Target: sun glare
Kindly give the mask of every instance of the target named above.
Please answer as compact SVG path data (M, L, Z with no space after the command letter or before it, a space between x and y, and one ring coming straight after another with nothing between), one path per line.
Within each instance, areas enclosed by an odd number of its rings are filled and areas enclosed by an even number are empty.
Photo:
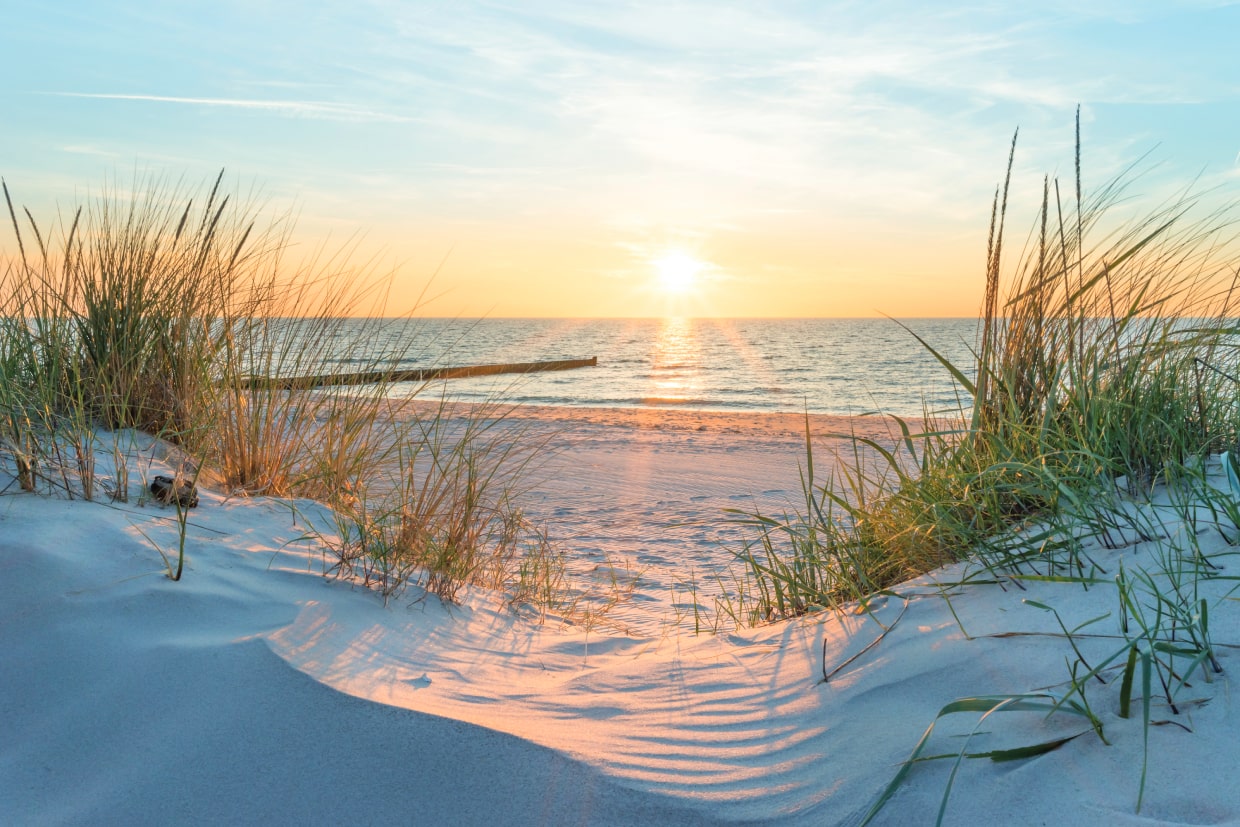
M676 250L667 253L656 259L652 263L658 278L660 288L666 293L686 293L695 286L698 275L703 268L703 263L683 251Z

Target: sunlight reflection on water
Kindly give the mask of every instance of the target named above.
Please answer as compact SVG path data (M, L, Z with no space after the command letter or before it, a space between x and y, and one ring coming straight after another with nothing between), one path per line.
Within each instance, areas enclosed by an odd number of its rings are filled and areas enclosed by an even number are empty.
M669 318L664 320L653 349L652 382L654 393L645 399L649 404L689 404L701 394L700 351L692 320L680 318Z

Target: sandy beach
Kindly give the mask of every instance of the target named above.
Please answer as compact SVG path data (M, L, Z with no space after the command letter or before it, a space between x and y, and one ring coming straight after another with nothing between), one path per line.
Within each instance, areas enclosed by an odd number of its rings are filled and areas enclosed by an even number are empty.
M177 537L169 509L133 498L127 505L22 495L0 466L0 693L8 709L0 724L0 817L12 824L324 823L423 824L857 824L946 705L962 697L1063 690L1072 651L1049 605L1070 629L1097 618L1077 641L1085 657L1103 658L1120 646L1116 589L1049 582L997 583L963 563L900 586L865 614L821 614L756 628L693 634L691 583L725 571L742 535L721 509L783 510L800 496L804 416L637 410L519 408L510 419L563 444L532 481L526 511L570 550L578 574L615 566L633 579L633 594L598 626L518 617L476 588L456 607L409 592L390 603L354 584L322 577L322 554L301 538L320 505L206 492L190 518L185 579L171 583L153 543L174 549ZM1107 744L1080 718L1065 713L958 714L941 719L927 754L981 752L1085 733L1047 754L1018 761L964 760L954 778L945 824L1218 824L1240 819L1240 793L1230 780L1239 742L1229 679L1240 630L1226 579L1201 585L1222 674L1188 674L1176 715L1155 696L1149 726L1119 715L1114 669L1092 691ZM1155 514L1164 531L1150 540L1086 546L1102 582L1178 547L1192 530L1215 565L1228 567L1234 554L1220 531L1178 521L1159 496L1130 506ZM952 759L917 764L874 824L932 824L952 775ZM816 435L855 426L886 433L880 420L809 420ZM1141 813L1136 813L1147 731L1149 767ZM137 437L134 452L150 454L150 440Z
M97 0L56 15L37 3L7 3L0 52L9 58L0 211L0 827L239 825L950 827L1138 827L1240 824L1240 711L1240 202L1234 49L1240 2L1037 4L620 2L147 4Z
M577 572L597 581L606 581L613 573L627 581L640 580L632 600L617 605L607 617L620 630L658 636L668 623L685 622L695 602L706 609L736 569L734 561L747 536L728 509L774 516L805 508L801 486L807 424L814 441L818 480L824 480L832 467L832 453L848 443L827 435L853 433L891 445L895 425L885 418L769 413L712 412L668 409L517 406L506 413L505 424L514 431L554 432L548 458L531 469L523 510L571 554Z

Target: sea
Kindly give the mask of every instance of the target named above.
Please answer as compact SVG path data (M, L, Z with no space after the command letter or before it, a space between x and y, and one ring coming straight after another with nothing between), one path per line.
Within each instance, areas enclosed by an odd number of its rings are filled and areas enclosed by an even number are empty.
M436 381L427 386L397 386L396 393L442 394L451 399L469 402L502 399L515 404L566 406L673 408L717 411L794 412L851 415L879 412L911 417L934 411L958 411L970 401L929 347L971 377L978 319L690 319L391 319L366 329L367 352L400 352L399 369L595 358L598 366L565 371ZM357 351L336 359L331 369L343 371L358 369Z

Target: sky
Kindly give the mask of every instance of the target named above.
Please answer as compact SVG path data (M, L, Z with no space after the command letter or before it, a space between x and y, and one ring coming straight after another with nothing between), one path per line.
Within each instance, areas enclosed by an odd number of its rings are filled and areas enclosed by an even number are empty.
M69 208L111 181L150 175L207 182L221 167L236 190L258 188L270 213L296 212L295 252L354 242L363 260L393 277L390 311L442 316L588 317L705 316L973 316L980 305L991 198L1004 173L1013 132L1020 127L1010 215L1020 239L1035 219L1044 174L1073 178L1074 118L1081 107L1083 181L1088 192L1146 156L1134 194L1155 204L1178 186L1240 190L1240 65L1232 56L1240 25L1240 4L1224 2L676 2L437 2L222 0L205 3L92 1L7 4L0 34L0 170L16 202L41 217Z

